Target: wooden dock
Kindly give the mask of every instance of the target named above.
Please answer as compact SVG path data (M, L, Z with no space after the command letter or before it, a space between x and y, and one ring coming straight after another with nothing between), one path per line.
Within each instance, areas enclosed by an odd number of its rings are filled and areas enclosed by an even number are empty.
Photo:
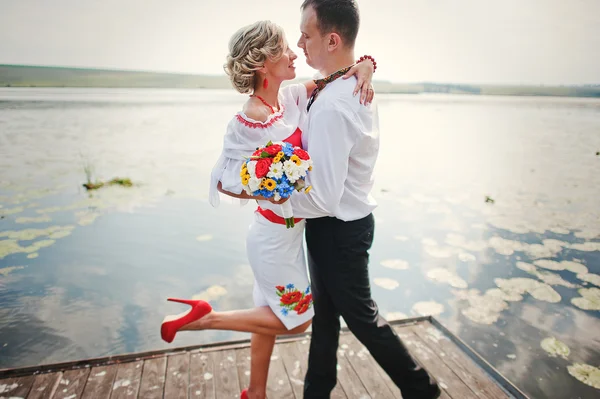
M239 398L240 390L248 386L250 365L249 340L109 357L26 368L0 370L0 398L57 399L188 398ZM511 384L466 345L431 317L421 317L391 322L417 361L431 372L443 387L443 399L474 399L527 398L524 394ZM341 335L338 353L338 383L330 398L401 398L399 390L373 359L367 349L346 329ZM274 350L269 373L268 398L302 398L303 384L309 347L310 333L278 340Z

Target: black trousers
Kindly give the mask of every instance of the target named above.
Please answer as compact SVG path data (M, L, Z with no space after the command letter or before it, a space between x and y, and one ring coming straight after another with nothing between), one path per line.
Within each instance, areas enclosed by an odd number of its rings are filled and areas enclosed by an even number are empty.
M309 266L315 313L312 325L312 336L307 374L305 379L304 398L311 399L329 398L332 390L336 384L336 369L341 315L352 332L369 351L374 358L400 389L404 399L427 399L436 398L441 394L438 386L428 373L415 362L393 329L384 318L379 315L378 308L371 296L368 268L369 250L373 242L374 230L374 219L371 214L362 219L350 222L346 222L330 217L307 220L306 233Z

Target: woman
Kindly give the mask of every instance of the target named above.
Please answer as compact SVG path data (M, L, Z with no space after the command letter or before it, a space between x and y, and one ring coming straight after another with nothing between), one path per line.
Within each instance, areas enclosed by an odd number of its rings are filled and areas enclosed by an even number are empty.
M162 338L169 343L173 340L177 331L214 329L252 332L250 387L242 393L242 398L265 398L269 364L276 336L282 334L295 334L304 332L308 327L314 314L302 242L305 221L298 220L294 228L287 229L277 202L266 198L249 196L242 188L240 173L241 165L259 146L263 146L269 141L286 141L301 148L301 133L307 114L308 95L317 87L314 82L292 85L280 89L281 82L296 78L294 63L297 56L289 49L282 28L268 21L261 21L238 30L231 39L225 69L234 87L241 93L253 93L242 109L229 123L225 137L223 153L212 171L210 200L213 207L219 204L219 192L243 200L253 199L260 203L247 237L247 253L255 278L253 296L255 308L216 313L206 301L168 299L191 305L192 309L184 315L166 317L161 328ZM359 76L355 92L361 90L361 101L368 103L373 99L370 84L374 66L368 59L348 71L345 77Z

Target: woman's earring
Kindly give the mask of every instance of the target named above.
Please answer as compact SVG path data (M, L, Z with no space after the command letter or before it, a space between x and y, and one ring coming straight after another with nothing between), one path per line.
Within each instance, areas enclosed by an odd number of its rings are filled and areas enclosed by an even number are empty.
M268 88L268 81L266 77L265 78L263 82L263 88L266 89Z

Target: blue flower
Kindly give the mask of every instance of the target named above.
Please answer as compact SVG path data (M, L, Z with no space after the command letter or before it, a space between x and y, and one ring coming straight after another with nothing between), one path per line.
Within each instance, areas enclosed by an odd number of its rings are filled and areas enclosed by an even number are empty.
M286 174L283 174L281 178L277 181L279 185L284 183L289 185L290 183L289 179L288 179Z
M281 310L281 314L284 316L287 316L288 314L288 309L284 308Z
M294 187L289 184L288 182L283 182L283 181L277 186L277 190L281 196L281 197L286 198L288 198L294 190Z
M282 149L282 150L287 157L288 155L288 157L293 155L293 147L291 144L287 143L285 143L285 144Z
M309 294L310 292L310 286L308 286L305 291L305 294Z
M269 191L268 189L264 189L262 190L261 191L261 195L266 198L270 198L274 196L275 191Z
M294 284L291 284L291 283L287 285L286 288L289 289L293 289L295 288Z

